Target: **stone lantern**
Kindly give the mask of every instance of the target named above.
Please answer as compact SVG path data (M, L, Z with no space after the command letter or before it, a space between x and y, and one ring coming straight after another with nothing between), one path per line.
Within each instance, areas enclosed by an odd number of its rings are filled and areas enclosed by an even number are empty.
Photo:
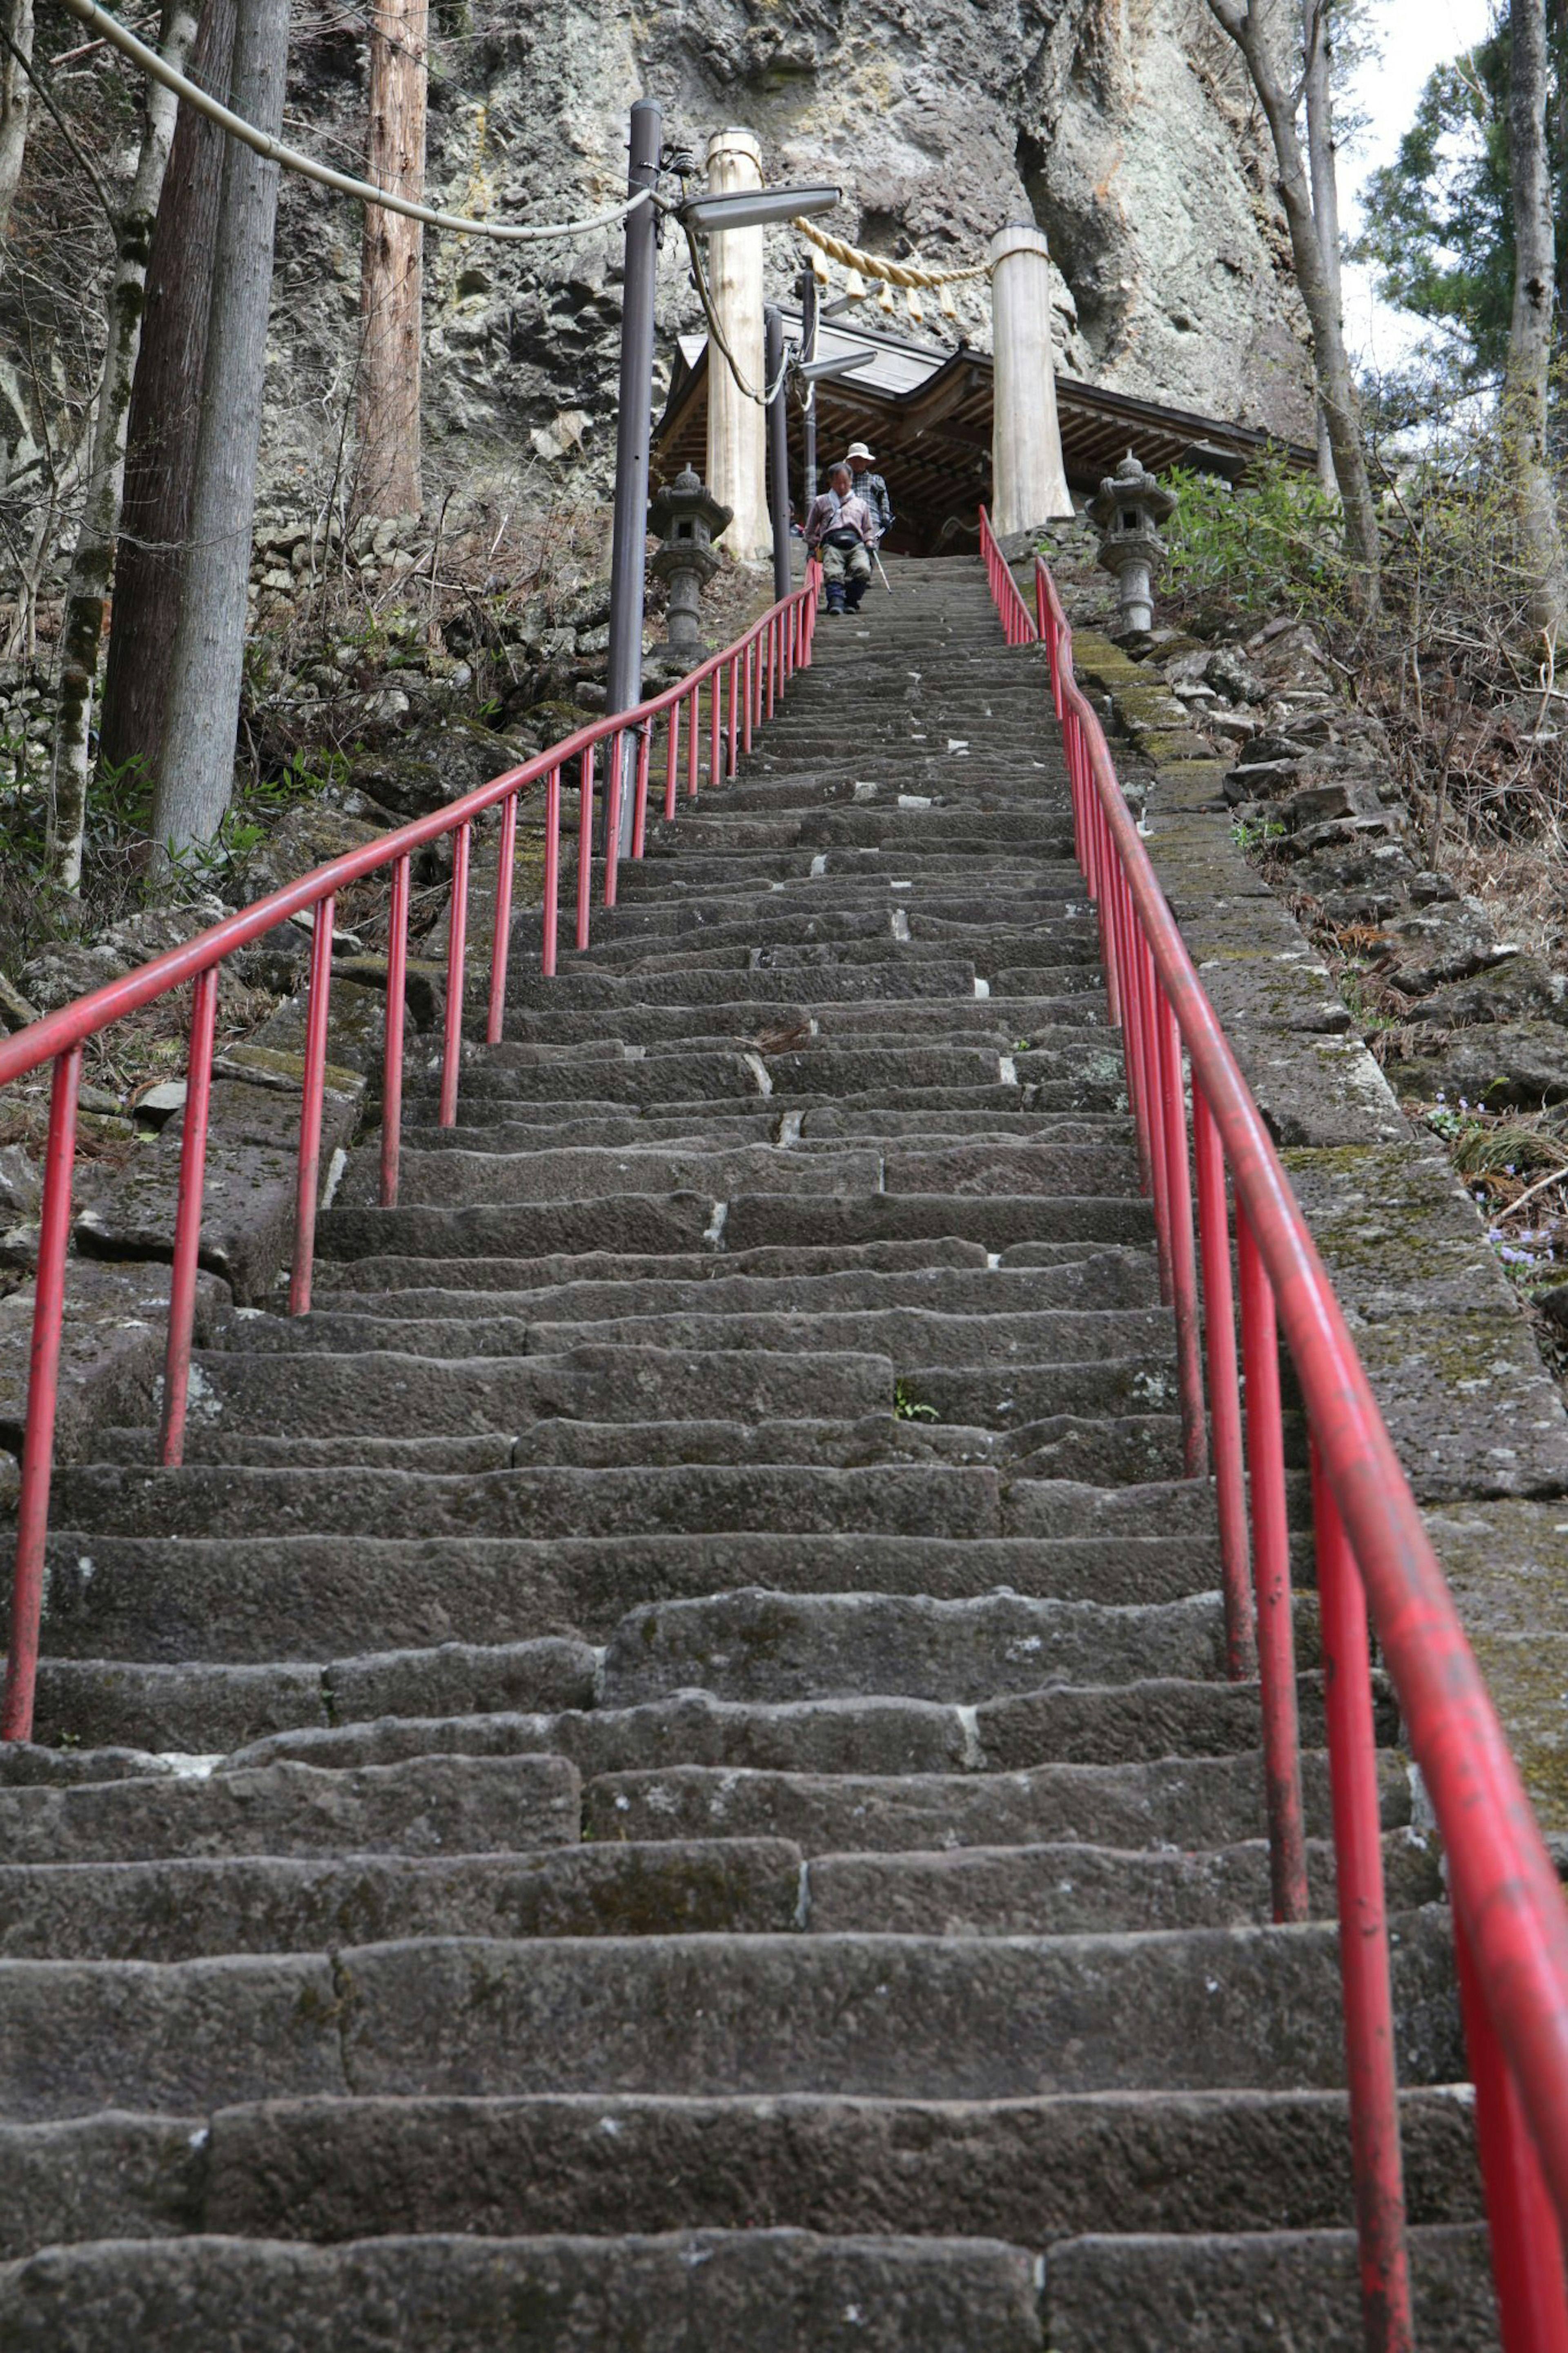
M665 543L651 558L650 571L668 583L667 639L657 650L661 655L679 658L688 669L708 654L700 629L701 588L719 568L721 558L710 543L731 521L731 510L715 498L689 466L672 483L660 488L649 504L648 525Z
M1178 503L1130 451L1114 474L1102 479L1088 513L1101 533L1098 562L1117 577L1119 615L1122 630L1130 634L1148 632L1153 622L1152 582L1163 554L1158 527Z

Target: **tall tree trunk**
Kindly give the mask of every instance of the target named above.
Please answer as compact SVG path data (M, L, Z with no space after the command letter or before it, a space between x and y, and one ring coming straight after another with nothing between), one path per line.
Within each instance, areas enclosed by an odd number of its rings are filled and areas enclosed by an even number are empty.
M226 138L222 131L192 107L181 106L152 241L142 336L132 397L120 537L115 561L112 621L100 728L100 758L107 766L121 767L138 759L149 779L163 773L175 618L188 525ZM231 79L237 0L205 0L189 72L202 87L226 100Z
M90 708L122 495L129 406L141 338L151 240L174 129L177 100L159 83L147 83L143 131L132 187L119 223L117 263L108 300L107 341L96 408L87 491L66 590L47 860L54 880L73 894L79 889L88 784ZM183 69L197 30L194 0L163 0L161 54L177 70Z
M22 59L31 60L34 39L34 0L0 0L0 20L13 45L0 52L0 241L8 236L11 214L25 157L32 86Z
M362 352L358 413L359 453L356 502L362 512L387 515L422 510L420 405L423 229L421 224L381 207L366 206L362 266ZM368 181L411 200L423 201L426 152L428 0L376 0L373 9L370 57L370 111L366 174Z
M1380 554L1376 516L1361 436L1359 413L1337 304L1324 264L1305 164L1296 132L1292 100L1281 84L1269 47L1268 29L1256 5L1242 8L1233 0L1208 0L1212 15L1241 51L1269 129L1299 287L1310 327L1317 388L1325 416L1335 478L1342 507L1346 554L1358 575L1358 595L1368 617L1378 611L1381 601Z
M231 798L247 612L247 590L263 399L279 166L231 140L225 153L186 555L176 623L166 744L154 797L153 841L160 856L209 841L217 831ZM289 0L239 0L229 105L275 139L280 135L287 74Z
M1328 34L1328 0L1302 0L1306 131L1313 215L1331 299L1342 330L1342 301L1335 142L1333 138L1330 43ZM1323 488L1334 489L1333 462L1326 414L1321 397L1318 404L1319 475Z
M1555 276L1552 193L1546 145L1546 29L1543 0L1510 0L1510 144L1515 231L1516 271L1502 419L1505 458L1518 510L1522 557L1529 584L1529 617L1533 629L1560 633L1568 616L1568 569L1547 450L1546 427Z

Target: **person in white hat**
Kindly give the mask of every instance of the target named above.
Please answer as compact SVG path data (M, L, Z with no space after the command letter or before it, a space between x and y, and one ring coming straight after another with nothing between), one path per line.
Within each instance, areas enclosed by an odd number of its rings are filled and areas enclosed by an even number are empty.
M851 469L854 491L867 501L877 520L879 538L885 538L892 526L894 517L885 480L875 469L874 455L864 442L855 441L847 449L847 458Z

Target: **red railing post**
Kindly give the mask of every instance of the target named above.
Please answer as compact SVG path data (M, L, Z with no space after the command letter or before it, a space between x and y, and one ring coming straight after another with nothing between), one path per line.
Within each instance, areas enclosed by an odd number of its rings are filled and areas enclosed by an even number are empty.
M1565 2294L1562 2233L1514 2078L1499 2039L1471 1944L1456 1905L1454 1917L1458 1969L1468 2054L1476 2099L1476 2133L1491 2242L1492 2268L1503 2353L1568 2353L1568 2297Z
M624 789L624 754L626 738L622 731L609 737L607 747L604 853L604 904L607 909L616 906Z
M1203 1090L1194 1085L1194 1129L1209 1404L1229 1677L1235 1681L1251 1680L1258 1672L1255 1616L1249 1573L1246 1491L1226 1175L1222 1147Z
M632 857L639 861L645 857L647 820L653 726L652 719L645 719L636 731L637 746L635 777L635 799Z
M173 1261L158 1458L163 1467L178 1467L183 1460L198 1265L219 967L214 964L196 976L194 982Z
M680 746L680 720L681 703L678 701L670 705L668 716L667 758L663 819L668 823L673 822L676 815L679 765Z
M443 1053L438 1122L443 1128L456 1124L462 1056L462 1029L466 966L466 935L470 839L470 828L466 823L456 830L449 906Z
M31 1737L43 1596L49 1493L52 1477L66 1266L69 1238L77 1109L83 1050L79 1042L56 1058L53 1072L36 1283L10 1627L4 1695L0 1703L0 1741L25 1741Z
M1201 1353L1185 1092L1181 1036L1173 1011L1162 992L1159 1019L1166 1176L1184 1476L1199 1479L1207 1472L1207 1443Z
M699 797L700 783L700 689L694 686L689 695L687 733L687 797L694 802Z
M1237 1219L1247 1458L1250 1476L1265 1773L1274 1913L1279 1922L1300 1922L1309 1917L1300 1744L1277 1322L1273 1293L1247 1217L1243 1210Z
M743 657L743 715L741 734L741 748L748 755L752 750L757 674L760 670L760 641L750 638L746 642ZM736 763L736 747L732 732L731 744L731 772L734 773Z
M306 1314L310 1306L327 1045L331 951L335 900L331 894L316 902L310 955L305 1056L298 1162L294 1240L288 1312L292 1315Z
M737 748L740 717L739 704L740 657L732 653L726 666L727 751L723 774L728 778L732 778L736 773L738 765Z
M495 903L490 985L486 1035L487 1043L499 1043L502 1034L513 895L517 817L517 797L514 793L502 803L500 854Z
M556 973L562 815L562 773L558 767L551 769L546 780L546 811L542 920L542 976L553 977Z
M1389 1944L1384 1886L1377 1761L1370 1674L1371 1651L1363 1588L1314 1440L1311 1471L1318 1585L1321 1620L1352 2165L1363 2305L1368 2353L1412 2353L1414 2341L1398 2106Z
M384 1020L379 1201L384 1208L395 1207L398 1199L403 1068L405 1015L407 942L411 879L410 859L405 855L398 859L393 870Z
M721 665L710 673L710 743L707 783L711 790L720 783L720 747L721 725L721 683L723 673Z
M1140 1045L1143 1080L1144 1103L1162 1301L1169 1305L1173 1296L1169 1193L1165 1159L1165 1131L1161 1088L1159 1034L1162 1008L1156 967L1149 943L1140 931L1133 948L1140 965L1142 1030Z
M575 947L580 953L589 944L594 791L595 752L592 744L584 749L581 757L580 808L576 900Z

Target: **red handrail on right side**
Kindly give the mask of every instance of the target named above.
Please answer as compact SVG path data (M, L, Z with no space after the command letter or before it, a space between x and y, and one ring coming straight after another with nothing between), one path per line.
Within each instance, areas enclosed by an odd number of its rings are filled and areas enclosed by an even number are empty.
M1071 784L1079 860L1099 910L1110 986L1120 1009L1131 1102L1167 1250L1173 1220L1187 1214L1169 1166L1187 1161L1188 1130L1181 1052L1154 1064L1139 1044L1151 1014L1173 1017L1191 1077L1207 1294L1209 1401L1233 1671L1245 1670L1248 1630L1237 1606L1236 1514L1244 1498L1233 1346L1214 1327L1231 1314L1224 1181L1229 1170L1241 1255L1248 1428L1272 1856L1277 1911L1296 1916L1300 1813L1284 1741L1296 1694L1289 1650L1289 1567L1277 1473L1282 1433L1271 1332L1278 1318L1306 1408L1313 1451L1352 2135L1363 2306L1370 2353L1410 2353L1413 2339L1368 1654L1363 1620L1376 1636L1447 1853L1505 2353L1566 2353L1568 2328L1561 2232L1568 2219L1568 1919L1561 1889L1493 1705L1327 1275L1267 1128L1199 980L1119 785L1099 717L1073 677L1070 629L1050 572L1036 560L1037 631L982 510L982 543L1007 641L1045 638Z

